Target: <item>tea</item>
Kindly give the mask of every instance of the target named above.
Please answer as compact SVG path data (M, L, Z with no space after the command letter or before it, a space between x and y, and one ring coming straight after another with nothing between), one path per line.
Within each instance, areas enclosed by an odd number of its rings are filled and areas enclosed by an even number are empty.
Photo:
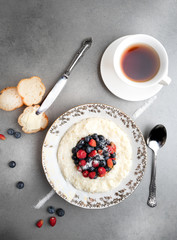
M133 81L138 82L143 82L151 80L157 73L159 69L160 65L160 59L157 53L151 46L144 44L137 44L132 46L131 46L125 50L121 57L120 62L121 67L122 71L127 78Z

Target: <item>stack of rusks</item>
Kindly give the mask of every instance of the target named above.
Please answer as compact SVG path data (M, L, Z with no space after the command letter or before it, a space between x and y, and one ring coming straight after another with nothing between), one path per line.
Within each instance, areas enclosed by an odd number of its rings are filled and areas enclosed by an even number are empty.
M42 100L42 98L45 92L45 87L40 78L36 76L29 78L20 80L17 86L15 87L8 87L0 91L0 109L7 111L12 111L24 105L28 106L24 109L24 110L22 114L18 117L18 122L21 127L22 125L22 130L26 133L33 133L37 132L46 128L48 124L48 118L46 114L44 113L39 114L41 115L36 115L36 112L39 107L39 105L38 105Z

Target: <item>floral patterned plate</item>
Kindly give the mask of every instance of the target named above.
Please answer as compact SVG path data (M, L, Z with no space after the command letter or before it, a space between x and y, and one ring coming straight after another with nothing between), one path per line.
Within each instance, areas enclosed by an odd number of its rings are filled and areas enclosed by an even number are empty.
M48 132L46 136L43 144L42 153L42 163L45 174L48 181L57 194L70 203L79 207L91 209L99 209L108 207L119 203L131 195L136 188L139 184L143 177L146 165L146 159L147 157L145 141L141 132L134 122L126 114L122 112L118 109L111 106L106 105L102 104L86 104L84 105L78 106L66 112L62 115L53 123ZM60 170L57 160L57 154L59 143L62 137L67 130L74 124L86 118L90 118L93 117L99 117L106 118L115 122L128 136L132 146L132 166L130 171L126 178L114 189L103 193L89 193L75 189L69 182L67 182L64 178Z

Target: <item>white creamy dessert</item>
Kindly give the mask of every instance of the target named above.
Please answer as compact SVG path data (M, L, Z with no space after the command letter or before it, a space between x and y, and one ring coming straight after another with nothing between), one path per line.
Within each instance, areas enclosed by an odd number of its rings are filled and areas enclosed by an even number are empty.
M89 119L84 119L70 127L68 131L64 135L59 144L58 153L58 163L60 167L62 173L65 179L69 182L77 189L85 191L94 193L105 192L110 190L118 186L121 181L127 176L130 170L132 162L131 155L132 157L132 148L129 140L127 136L113 121L101 118L87 118ZM83 177L82 173L78 171L74 162L72 158L72 148L76 146L78 141L83 137L90 135L95 133L102 135L107 139L115 143L116 147L116 165L114 165L110 172L107 173L104 177L100 177L93 179Z

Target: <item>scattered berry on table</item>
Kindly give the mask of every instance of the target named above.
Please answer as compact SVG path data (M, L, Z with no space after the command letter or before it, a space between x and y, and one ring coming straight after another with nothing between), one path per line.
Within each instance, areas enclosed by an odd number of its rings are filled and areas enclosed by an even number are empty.
M63 217L65 215L65 211L61 208L60 208L56 210L56 214L60 217Z
M21 137L21 133L19 132L15 132L14 135L14 137L18 139L19 138Z
M5 140L7 138L2 134L0 134L0 138L1 140Z
M10 128L7 130L7 133L10 135L14 135L15 132L14 129Z
M56 224L56 218L54 217L50 217L49 222L52 227L54 227Z
M8 165L9 165L10 168L14 168L16 166L16 162L14 161L10 161Z
M47 209L48 213L53 214L55 213L55 208L53 206L49 206Z
M36 224L37 227L40 228L43 226L43 220L41 218Z
M17 182L16 187L19 189L23 189L24 187L24 183L22 181L18 181L20 182Z

